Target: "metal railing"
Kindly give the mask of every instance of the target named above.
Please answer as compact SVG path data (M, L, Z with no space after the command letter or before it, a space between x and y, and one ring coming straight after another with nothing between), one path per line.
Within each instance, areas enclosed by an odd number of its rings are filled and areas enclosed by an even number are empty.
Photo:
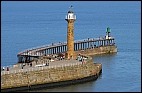
M35 47L27 49L18 53L18 55L22 55L23 54L24 55L28 52L38 51L50 48L60 46L66 45L68 43L66 42L57 42L59 43L54 43L40 46ZM101 40L106 40L106 38L102 37L98 37L100 38L90 38L86 39L76 40L73 42L76 43L86 42L93 41L91 42ZM114 39L114 37L111 37L111 39Z

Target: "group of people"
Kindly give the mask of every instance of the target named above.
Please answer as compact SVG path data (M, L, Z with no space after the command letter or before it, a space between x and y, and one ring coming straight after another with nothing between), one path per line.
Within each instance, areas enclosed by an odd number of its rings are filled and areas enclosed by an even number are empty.
M49 62L48 64L47 62L45 66L49 66Z
M26 67L26 64L24 63L22 63L21 68L23 69L25 65ZM32 63L27 63L27 65L30 65L28 66L32 67Z
M81 61L79 62L84 62L86 58L87 57L83 57L85 56L78 54L80 55L78 55L76 60Z
M5 71L9 71L9 67L7 65L6 69L4 66L2 69L3 71L7 70Z

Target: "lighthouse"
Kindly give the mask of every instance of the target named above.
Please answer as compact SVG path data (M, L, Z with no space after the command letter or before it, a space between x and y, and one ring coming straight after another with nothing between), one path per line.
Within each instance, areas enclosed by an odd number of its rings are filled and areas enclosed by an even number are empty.
M69 9L69 10L65 18L65 20L66 20L68 24L67 25L67 47L66 58L69 59L74 59L75 55L74 50L74 23L76 19L76 16L72 10L73 7L71 6Z
M106 33L106 39L110 39L111 38L110 35L111 29L108 27L107 26Z

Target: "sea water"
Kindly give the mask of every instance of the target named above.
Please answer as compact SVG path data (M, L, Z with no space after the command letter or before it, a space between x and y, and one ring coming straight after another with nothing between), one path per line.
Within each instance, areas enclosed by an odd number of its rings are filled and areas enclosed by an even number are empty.
M66 16L70 6L73 5L73 10L77 17L77 18L74 24L74 39L77 40L91 38L95 38L105 36L107 27L111 27L111 36L115 38L115 42L119 51L115 54L112 54L93 56L94 62L102 64L102 73L100 77L95 81L88 82L80 84L72 85L68 86L49 89L43 89L37 91L54 92L52 91L59 92L116 92L130 92L134 91L138 92L141 91L141 56L140 58L141 50L141 6L141 2L135 1L75 1L2 1L1 6L2 10L1 15L1 66L7 66L12 65L17 63L17 53L29 48L35 47L48 44L61 42L65 42L67 37L67 23L65 20L65 16Z

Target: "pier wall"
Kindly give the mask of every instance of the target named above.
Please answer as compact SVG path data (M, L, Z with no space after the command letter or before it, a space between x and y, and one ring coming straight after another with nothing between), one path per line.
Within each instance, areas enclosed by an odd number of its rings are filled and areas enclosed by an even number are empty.
M78 54L87 55L95 55L102 54L115 53L117 52L117 47L114 45L109 45L107 46L102 46L94 48L90 48L88 49L75 51L78 56Z
M91 55L97 54L108 53L114 52L114 47L116 48L115 51L117 51L117 49L115 45L114 38L112 37L109 39L107 39L102 37L100 38L93 38L89 39L89 38L86 40L79 40L74 42L74 51L77 52L87 51L83 53L86 54L87 52ZM48 55L52 55L62 53L67 53L67 43L65 42L61 43L60 41L59 43L52 44L54 43L51 44L53 45L46 45L42 46L29 49L23 51L18 53L17 58L18 56L18 62L21 63L25 63L23 62L27 63L31 62L35 59L33 58L37 58L41 56Z
M28 86L26 87L39 84L43 84L48 83L57 82L69 80L80 79L86 77L95 75L98 76L98 75L102 69L102 65L98 63L93 63L92 59L91 61L90 59L89 61L78 65L68 66L59 67L46 69L41 70L37 71L22 72L10 74L6 74L1 76L1 89L13 88L15 87Z

